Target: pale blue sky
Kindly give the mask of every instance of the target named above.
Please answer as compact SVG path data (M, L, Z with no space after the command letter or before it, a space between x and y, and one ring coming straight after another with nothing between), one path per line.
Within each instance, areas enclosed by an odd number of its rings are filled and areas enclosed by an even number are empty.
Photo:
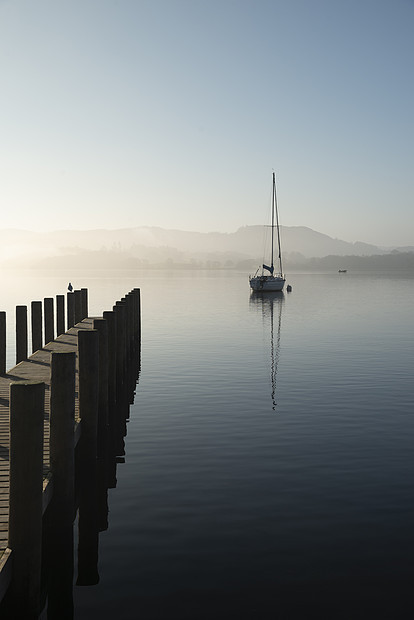
M360 240L383 245L414 244L414 81L414 0L0 0L0 59L1 93L0 188L1 228L14 227L36 230L63 228L116 228L151 225L189 230L233 232L240 226L265 223L268 213L272 168L276 170L281 224L302 225L348 241Z

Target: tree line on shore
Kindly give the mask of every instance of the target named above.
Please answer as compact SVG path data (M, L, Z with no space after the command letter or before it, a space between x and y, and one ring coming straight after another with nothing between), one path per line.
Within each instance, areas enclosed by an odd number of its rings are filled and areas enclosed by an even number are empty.
M145 258L135 256L129 251L93 250L79 249L75 252L69 252L63 255L33 260L28 264L11 263L8 267L20 267L38 269L160 269L168 270L189 269L227 269L254 273L261 264L261 259L242 258L228 253L207 254L196 258L184 254L173 252ZM345 256L330 255L325 257L307 258L297 253L288 253L284 256L283 265L285 271L337 271L341 270L354 271L387 271L414 272L414 252L399 252L395 251L387 254L364 256L349 255Z

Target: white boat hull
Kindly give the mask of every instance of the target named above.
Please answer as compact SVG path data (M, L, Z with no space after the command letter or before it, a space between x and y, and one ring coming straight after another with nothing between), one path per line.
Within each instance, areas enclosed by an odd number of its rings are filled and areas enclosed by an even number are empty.
M262 292L269 292L282 291L285 283L285 278L278 276L272 276L262 275L258 276L250 277L250 286L253 291Z

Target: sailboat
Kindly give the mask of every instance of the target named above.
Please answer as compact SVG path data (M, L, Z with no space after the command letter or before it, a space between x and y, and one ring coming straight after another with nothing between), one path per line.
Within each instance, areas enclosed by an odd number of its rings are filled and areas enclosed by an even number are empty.
M278 211L277 206L276 187L275 173L273 171L272 204L271 235L271 262L270 266L263 264L262 267L259 267L254 276L249 276L250 287L253 291L260 292L268 292L282 291L285 283L285 278L283 274L282 265L281 248L279 222ZM278 253L279 272L275 274L274 265L274 254L275 228L277 233ZM261 274L258 273L261 269Z

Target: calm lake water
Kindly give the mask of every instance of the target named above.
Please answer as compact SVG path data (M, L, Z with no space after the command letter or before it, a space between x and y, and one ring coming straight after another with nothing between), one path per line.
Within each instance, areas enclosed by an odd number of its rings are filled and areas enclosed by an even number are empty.
M74 587L75 619L159 619L390 618L413 617L414 533L414 413L413 355L414 278L396 275L332 274L292 274L288 279L293 292L252 297L245 274L229 272L173 272L166 274L148 272L70 275L2 276L3 291L11 291L1 308L14 312L14 305L65 292L69 278L76 288L88 287L90 314L100 314L136 285L142 289L142 367L125 439L125 462L117 465L117 487L109 491L109 527L99 538L99 585ZM13 326L10 320L8 367L13 366Z

